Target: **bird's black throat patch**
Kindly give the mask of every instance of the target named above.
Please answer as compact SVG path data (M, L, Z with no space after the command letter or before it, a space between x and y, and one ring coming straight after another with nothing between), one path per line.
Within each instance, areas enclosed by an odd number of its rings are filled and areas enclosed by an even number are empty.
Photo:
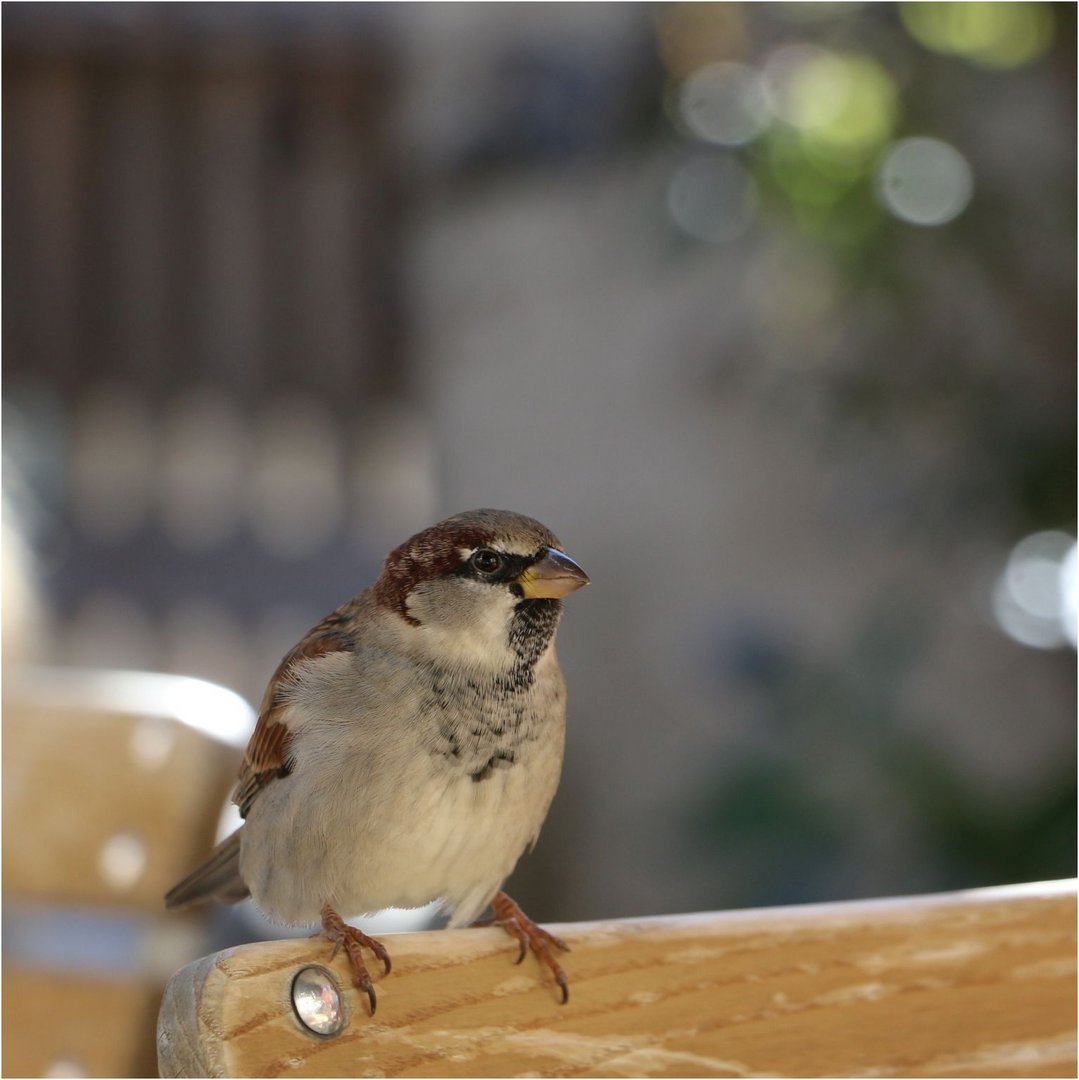
M521 669L522 674L527 671L528 685L532 680L532 669L548 647L560 621L563 607L562 601L557 599L521 600L516 606L511 620L509 634L509 645L518 658L518 663L514 665L514 670Z
M562 603L557 598L519 601L510 620L509 644L514 655L513 663L502 672L484 677L431 667L431 691L421 710L436 719L437 736L431 751L451 761L477 784L516 764L516 749L542 736L542 719L530 704L529 692L535 682L535 665L551 643L561 615Z

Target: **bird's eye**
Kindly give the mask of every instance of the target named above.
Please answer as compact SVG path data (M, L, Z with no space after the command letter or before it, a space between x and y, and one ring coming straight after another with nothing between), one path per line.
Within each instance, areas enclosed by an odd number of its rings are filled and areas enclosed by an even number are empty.
M478 572L488 575L495 573L501 568L503 560L499 554L489 549L481 548L474 552L470 560L471 564Z

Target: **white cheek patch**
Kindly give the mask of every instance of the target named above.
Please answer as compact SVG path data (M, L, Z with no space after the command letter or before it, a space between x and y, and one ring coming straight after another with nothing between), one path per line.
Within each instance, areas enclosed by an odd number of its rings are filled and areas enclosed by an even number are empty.
M416 628L416 632L424 641L431 655L442 663L457 664L475 668L488 668L502 670L511 660L513 655L507 643L507 621L505 617L491 617L475 621L466 626L446 627L426 623Z
M475 668L502 668L512 661L514 655L509 645L509 630L516 599L507 588L459 577L436 586L437 594L422 590L409 598L408 611L419 623L409 631L409 636L427 655L444 663L458 663Z

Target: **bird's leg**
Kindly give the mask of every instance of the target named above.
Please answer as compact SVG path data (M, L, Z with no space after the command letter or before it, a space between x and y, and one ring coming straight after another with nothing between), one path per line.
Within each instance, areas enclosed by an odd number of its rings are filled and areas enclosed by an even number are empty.
M549 968L562 992L562 1004L567 1003L569 994L567 977L552 952L552 946L563 951L569 951L569 946L560 939L541 927L525 915L519 906L504 891L499 891L491 902L494 915L492 922L506 930L520 944L520 953L515 963L522 963L529 948Z
M361 947L366 947L384 964L384 974L388 975L392 969L388 952L380 942L347 924L329 904L324 904L321 914L321 932L334 946L331 961L335 958L339 950L343 947L351 965L355 985L369 996L371 1016L375 1013L377 1002L375 991L361 951Z

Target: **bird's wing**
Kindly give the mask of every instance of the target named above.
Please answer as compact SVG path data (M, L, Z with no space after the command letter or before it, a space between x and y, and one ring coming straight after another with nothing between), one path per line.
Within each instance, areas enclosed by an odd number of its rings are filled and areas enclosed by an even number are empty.
M350 629L357 612L357 600L351 600L316 625L280 663L269 683L263 699L255 729L245 751L233 797L242 817L246 816L254 799L274 779L289 775L294 765L290 752L292 732L285 718L289 690L295 683L298 665L331 653L354 650L354 640Z

